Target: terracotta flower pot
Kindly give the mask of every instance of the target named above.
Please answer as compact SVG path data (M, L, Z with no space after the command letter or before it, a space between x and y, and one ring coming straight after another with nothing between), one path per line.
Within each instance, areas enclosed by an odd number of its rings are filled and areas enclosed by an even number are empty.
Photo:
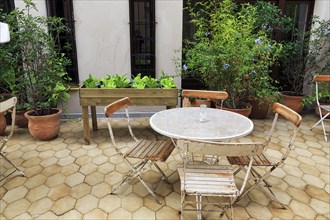
M225 110L237 113L247 117L249 117L249 116L251 113L252 108L249 104L246 108L236 108L238 109L223 107L222 109ZM221 109L221 108L221 106L217 104L216 103L216 108Z
M16 110L15 122L15 126L16 125L21 128L27 128L28 126L28 119L26 118L24 114L29 110Z
M290 92L282 91L284 92L280 92L281 100L280 102L284 105L290 108L298 113L301 113L303 108L302 101L302 100L304 96L302 95L297 96L291 95L290 96Z
M0 112L0 136L3 135L6 128L6 119L3 112Z
M53 139L56 138L59 132L60 128L60 116L62 112L62 110L54 108L51 110L55 113L48 115L37 116L33 115L34 110L31 110L25 113L25 116L28 120L28 126L30 134L35 138L44 141L48 141Z
M271 105L267 102L264 102L260 104L258 101L251 101L252 108L251 113L249 117L253 119L265 119L267 116L269 111L269 107Z

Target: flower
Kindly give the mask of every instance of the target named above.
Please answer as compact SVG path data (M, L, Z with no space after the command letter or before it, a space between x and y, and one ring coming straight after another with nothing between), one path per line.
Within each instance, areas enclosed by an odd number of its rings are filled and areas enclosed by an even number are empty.
M206 37L210 35L210 32L206 32L205 35Z
M183 70L186 71L187 71L188 68L186 64L183 65Z
M224 64L223 67L225 69L227 69L231 66L228 64Z
M256 44L260 45L262 42L263 41L259 38L258 37L255 41L255 45Z

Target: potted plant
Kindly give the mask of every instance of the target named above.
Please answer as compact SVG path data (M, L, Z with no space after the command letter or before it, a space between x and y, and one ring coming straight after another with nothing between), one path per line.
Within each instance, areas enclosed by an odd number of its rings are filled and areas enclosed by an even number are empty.
M37 10L35 4L30 0L24 0L26 8L22 9L17 8L8 14L4 14L3 17L10 26L11 36L12 41L7 44L11 50L8 51L6 60L10 60L9 64L13 64L15 81L15 85L13 88L13 92L19 95L24 103L29 105L31 110L25 113L25 117L29 119L29 132L36 138L42 140L50 140L56 137L60 128L60 115L62 110L56 108L58 101L66 100L69 96L67 91L68 87L64 85L67 78L65 67L70 61L62 54L61 54L56 46L54 37L51 33L58 37L60 31L65 31L65 27L61 18L51 17L47 18L40 16L33 16L31 11Z
M269 68L277 58L281 50L281 45L270 38L266 28L256 28L258 13L257 8L248 4L239 5L230 0L219 1L213 0L212 1L192 3L188 4L188 9L194 25L196 29L193 40L188 40L186 46L183 50L185 57L183 61L184 65L184 69L183 74L193 72L199 75L210 90L225 91L230 95L224 103L225 107L236 108L242 108L247 106L246 103L250 98L256 94L256 88L263 86L271 79L269 75Z
M285 91L281 92L281 102L299 113L302 113L303 103L303 99L308 92L308 88L312 86L312 79L315 74L325 74L329 73L330 67L330 47L329 40L330 20L321 20L316 17L314 17L311 24L312 28L311 31L306 32L303 36L293 28L292 32L293 32L291 41L284 44L283 51L281 55L281 62L283 70L282 75L283 81L287 82Z

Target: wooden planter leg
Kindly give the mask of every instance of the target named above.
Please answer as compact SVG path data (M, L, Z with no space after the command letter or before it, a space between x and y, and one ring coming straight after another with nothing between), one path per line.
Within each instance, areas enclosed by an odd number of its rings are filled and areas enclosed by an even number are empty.
M90 144L90 134L89 123L88 110L88 106L82 106L82 112L83 124L84 140L85 144L88 145Z

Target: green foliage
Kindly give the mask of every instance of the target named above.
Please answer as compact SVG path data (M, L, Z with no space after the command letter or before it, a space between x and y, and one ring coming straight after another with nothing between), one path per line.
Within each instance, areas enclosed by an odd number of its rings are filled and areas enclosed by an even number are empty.
M89 77L85 80L83 82L84 87L89 88L130 88L128 87L135 88L176 88L176 85L174 83L174 77L165 75L164 71L162 71L162 75L160 79L158 80L154 78L147 76L141 77L141 74L137 74L131 81L126 78L125 75L121 76L117 74L113 76L108 75L107 77L101 78L100 79L96 77L89 73Z
M302 95L306 87L312 83L313 76L319 74L329 74L330 70L330 38L329 34L330 26L330 20L322 20L315 16L312 20L312 27L311 31L306 31L303 35L294 27L290 27L292 28L291 32L293 33L291 41L284 43L283 51L281 55L281 61L283 68L282 75L283 81L286 81L291 88L291 94L296 95Z
M268 29L260 26L258 19L260 17L258 8L247 4L237 5L231 0L213 0L204 2L188 3L188 9L193 23L196 29L193 39L186 42L187 47L183 49L185 54L183 74L193 72L201 77L210 90L226 91L230 95L225 102L227 106L236 108L239 104L264 93L270 88L273 93L272 80L269 75L269 68L276 60L281 50L282 45L271 39Z
M31 11L37 10L35 4L30 0L24 0L26 8L22 9L17 8L8 14L5 13L1 14L1 19L10 25L11 42L0 45L1 74L12 80L7 82L10 86L11 92L18 97L19 105L24 105L29 104L31 108L35 109L39 108L48 109L56 106L57 101L63 101L69 98L68 88L65 84L65 80L70 80L64 67L71 63L64 55L60 53L55 43L60 32L65 31L64 21L60 18L52 17L47 18L40 16L33 16ZM46 112L44 109L42 112Z
M132 88L158 88L158 83L156 79L148 76L145 76L141 78L141 74L138 74L133 78L132 83Z
M100 80L96 77L91 74L89 74L89 77L85 80L83 80L83 85L87 88L99 88L100 84Z
M160 83L162 88L176 88L176 86L174 82L174 77L168 76L166 76L164 71L162 71L162 75L159 81Z

